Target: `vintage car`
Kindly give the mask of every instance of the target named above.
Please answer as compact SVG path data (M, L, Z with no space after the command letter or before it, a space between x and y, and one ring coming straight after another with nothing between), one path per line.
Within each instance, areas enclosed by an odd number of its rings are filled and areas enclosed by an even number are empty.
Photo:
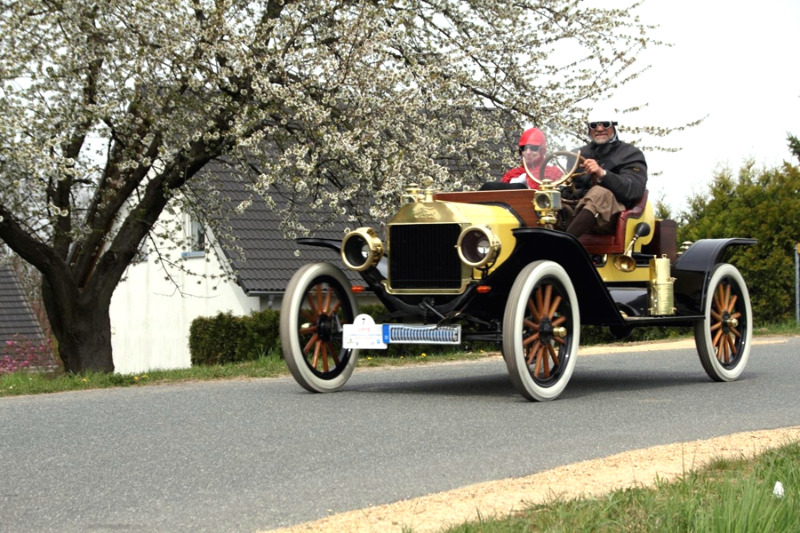
M296 272L287 287L280 315L281 350L296 381L310 392L329 392L342 388L354 370L359 349L381 349L392 343L451 344L488 340L499 345L514 386L527 400L544 401L556 399L567 386L576 365L582 324L607 327L618 339L640 326L692 327L700 362L711 380L731 381L740 377L749 357L753 325L749 290L738 269L724 261L730 247L755 243L753 239L734 238L701 240L677 250L675 221L657 219L646 193L636 206L620 214L615 233L607 235L588 234L578 238L554 228L562 201L562 190L570 185L580 164L577 154L556 151L548 156L542 166L565 156L571 158L561 179L538 181L541 189L444 192L410 184L395 215L387 223L385 236L366 226L350 232L342 240L298 239L303 245L324 246L337 250L346 268L359 273L365 285L353 287L340 268L330 263L307 264ZM376 324L368 315L360 315L353 291L370 291L386 306L390 323Z

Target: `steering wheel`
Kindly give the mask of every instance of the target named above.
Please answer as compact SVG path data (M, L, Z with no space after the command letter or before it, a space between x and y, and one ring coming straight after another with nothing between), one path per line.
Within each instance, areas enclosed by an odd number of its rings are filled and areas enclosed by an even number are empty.
M551 161L555 161L555 165L563 172L562 176L558 179L552 182L553 187L557 187L563 184L569 185L573 178L584 175L586 172L577 172L579 165L583 162L584 158L580 153L575 153L567 151L555 151L546 155L540 166L540 176L544 176L546 168ZM543 180L533 176L523 158L523 165L528 176L537 184L542 185ZM567 158L567 161L574 160L572 164L563 164L559 158Z

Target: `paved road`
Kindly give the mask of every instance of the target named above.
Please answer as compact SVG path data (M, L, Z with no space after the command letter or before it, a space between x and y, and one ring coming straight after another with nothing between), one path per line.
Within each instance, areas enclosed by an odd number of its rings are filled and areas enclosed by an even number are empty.
M573 379L559 400L542 404L526 402L514 391L502 360L386 370L356 371L345 392L329 395L308 394L289 378L134 388L0 399L0 532L178 531L254 531L316 519L329 514L403 499L483 481L531 474L564 464L648 446L713 437L741 431L800 425L796 383L800 372L800 337L754 346L749 365L739 382L723 384L708 381L693 349L580 356Z

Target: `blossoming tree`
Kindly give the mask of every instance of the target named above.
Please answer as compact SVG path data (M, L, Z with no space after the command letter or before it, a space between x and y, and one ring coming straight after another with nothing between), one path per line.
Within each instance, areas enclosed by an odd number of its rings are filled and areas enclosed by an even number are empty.
M635 54L654 43L632 9L599 9L579 0L496 0L488 3L451 0L106 0L101 2L16 0L3 3L0 21L0 239L42 274L44 303L67 371L113 371L108 310L112 293L144 241L158 241L158 217L176 201L192 198L186 191L209 161L223 157L258 171L252 187L254 201L269 201L274 191L288 191L305 205L324 206L338 217L358 208L351 199L368 195L375 216L406 183L427 176L448 187L469 186L486 179L486 142L499 139L510 124L534 123L551 130L578 131L584 102L601 99L640 73ZM471 170L460 176L448 175L447 157L468 158ZM285 212L287 234L302 232L290 209ZM492 113L463 114L464 110L489 109ZM207 200L193 208L214 211Z

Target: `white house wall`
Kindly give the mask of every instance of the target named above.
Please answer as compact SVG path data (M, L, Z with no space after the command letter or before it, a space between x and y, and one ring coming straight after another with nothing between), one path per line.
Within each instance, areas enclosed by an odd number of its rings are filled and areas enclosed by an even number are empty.
M259 297L247 297L234 281L211 280L172 269L173 281L166 280L163 268L155 263L151 253L147 261L129 266L125 279L117 287L112 298L110 313L111 317L113 358L116 371L122 374L140 373L158 369L189 368L191 364L189 345L189 328L194 318L214 316L221 312L228 312L241 317L259 309ZM204 256L187 258L182 263L195 274L220 275L221 269L214 254L209 254L210 262Z

